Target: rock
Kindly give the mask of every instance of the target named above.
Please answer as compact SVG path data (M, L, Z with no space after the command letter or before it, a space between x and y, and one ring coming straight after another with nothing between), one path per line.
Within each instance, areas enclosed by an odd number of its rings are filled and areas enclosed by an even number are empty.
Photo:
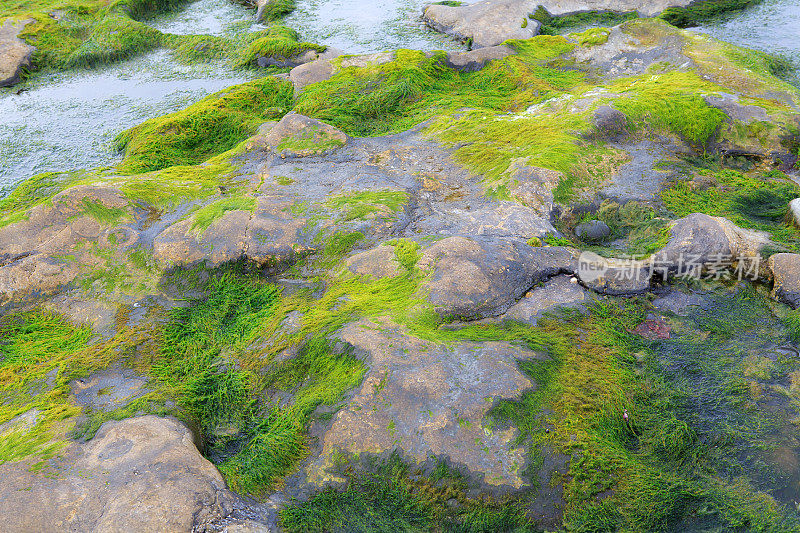
M194 227L194 218L183 220L169 226L155 237L153 243L153 257L161 267L167 268L179 265L187 266L205 261L210 268L245 257L262 265L282 266L292 262L305 248L301 242L306 219L301 217L294 217L289 211L292 202L282 198L260 196L256 200L256 207L253 213L242 210L228 211L204 230Z
M515 54L514 50L507 46L491 46L464 52L449 52L446 57L446 65L451 69L467 72L477 71L483 69L488 62Z
M794 308L800 307L800 254L778 253L770 257L768 261L768 267L772 274L774 283L772 293L773 297L790 305Z
M119 421L105 422L92 441L85 444L72 443L41 472L32 472L26 464L8 463L0 466L0 522L6 532L49 532L78 531L102 533L137 531L187 531L200 529L204 524L229 515L234 497L226 488L224 480L212 464L200 455L187 428L176 421L152 416L145 416Z
M627 116L620 111L606 105L597 108L593 114L593 124L595 129L600 137L612 140L618 140L622 137L626 136L629 132Z
M485 207L467 210L449 210L448 219L439 231L441 235L495 236L506 237L515 237L526 241L534 237L541 238L556 232L549 220L530 208L512 202L500 201L495 201Z
M668 244L653 256L652 260L654 271L662 276L672 275L685 276L697 276L715 266L730 268L737 262L755 260L759 255L759 251L769 240L765 234L740 228L723 217L713 217L699 213L694 213L673 223Z
M383 454L400 447L406 459L422 462L432 456L447 458L480 477L489 486L519 488L526 483L522 475L525 459L524 449L515 446L516 429L491 430L483 425L495 399L516 397L535 385L517 369L517 360L546 359L544 355L501 342L442 344L418 339L392 323L384 322L377 324L363 320L344 327L340 334L341 339L366 355L370 370L352 397L335 415L330 428L323 428L318 436L323 451L306 468L307 480L316 485L323 485L336 479L329 470L338 451L357 454Z
M632 295L645 293L649 290L652 271L651 262L628 259L604 258L592 252L582 252L578 262L578 276L581 282L587 287L598 293L612 295Z
M345 265L350 271L356 274L370 276L377 279L387 277L392 277L398 275L402 272L402 268L396 258L394 246L386 245L381 245L370 250L354 255L346 260Z
M557 186L563 175L557 171L538 167L524 166L516 166L511 168L514 185L510 193L526 206L534 210L541 216L549 219L553 210L554 204L553 191Z
M561 273L575 271L576 265L574 252L565 248L532 248L523 241L508 239L471 237L449 237L438 242L423 251L417 266L422 270L430 272L431 276L424 286L429 292L429 297L438 314L468 319L478 319L502 314L536 283Z
M332 78L335 71L333 64L328 60L318 60L295 67L289 73L289 78L293 85L295 90L295 94L299 94L306 86Z
M26 25L35 21L28 19L17 21L8 18L0 26L0 87L12 86L20 81L23 70L30 67L32 54L36 50L18 37Z
M473 4L454 7L437 4L426 7L423 13L423 20L433 29L463 41L471 40L473 48L494 47L510 39L528 39L537 35L540 26L539 22L528 18L537 10L538 0L482 0Z
M294 113L285 115L278 123L271 122L259 131L259 134L251 139L248 148L273 149L283 157L301 157L320 154L344 146L349 139L341 130L315 119Z
M596 242L601 241L606 238L611 234L611 230L605 222L598 220L591 220L577 225L574 230L575 235L582 240L588 242Z
M796 198L789 203L788 210L789 216L791 223L799 227L800 227L800 198Z
M592 297L588 290L577 283L573 282L571 277L566 275L559 275L548 281L543 285L532 289L518 302L509 309L502 317L503 318L527 323L534 326L544 314L565 307L574 307L583 308L585 303L591 301Z

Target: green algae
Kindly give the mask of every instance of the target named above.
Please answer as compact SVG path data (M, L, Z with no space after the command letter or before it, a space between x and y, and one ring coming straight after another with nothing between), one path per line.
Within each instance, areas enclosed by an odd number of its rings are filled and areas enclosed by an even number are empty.
M409 200L409 196L407 192L387 190L388 191L363 191L345 195L333 196L326 200L324 206L343 212L342 221L362 220L375 217L382 214L391 214L402 210Z
M330 79L307 87L298 97L295 109L298 113L314 117L333 125L354 136L371 136L405 130L436 115L449 114L466 107L506 111L531 102L545 93L577 84L582 75L543 67L538 63L557 57L574 47L562 38L549 38L544 37L527 42L512 43L519 48L520 54L495 62L478 72L462 73L445 67L443 52L427 58L423 52L398 50L394 61L365 68L348 67L341 69Z
M784 221L789 202L800 194L800 188L781 173L766 173L755 171L744 173L736 170L724 168L712 161L710 167L690 172L689 178L696 172L701 180L697 182L687 179L679 179L661 193L661 198L667 208L679 217L698 212L714 216L722 216L741 227L766 232L774 242L791 250L796 250L800 242L800 236L795 228Z
M545 9L540 6L531 18L541 23L540 34L545 35L557 35L571 29L589 26L615 26L638 17L636 13L619 13L608 11L592 11L556 17L549 14Z
M372 461L365 470L358 462L342 458L336 472L348 478L345 489L329 488L315 495L307 502L293 502L281 511L280 518L282 527L291 532L313 532L334 531L362 532L381 531L466 531L473 533L502 531L527 532L538 531L524 513L522 504L512 499L469 498L466 494L467 484L462 473L449 467L442 461L424 475L416 473L415 468L403 462L397 453L382 461ZM357 470L349 463L355 463Z
M705 0L707 1L693 3L686 7L671 7L665 10L659 17L673 25L684 28L698 25L702 22L719 15L733 11L741 10L761 2L761 0Z
M268 76L214 94L181 111L149 120L140 125L121 133L116 139L119 149L125 149L125 158L118 167L121 171L131 174L157 170L172 166L197 164L231 149L255 133L262 122L282 117L291 107L293 89L291 84Z
M268 21L276 21L281 19L295 10L296 6L296 0L269 0L266 4L262 12L262 19Z
M234 211L247 211L251 213L255 210L256 204L256 199L252 197L236 197L232 198L224 198L214 202L199 209L193 213L193 220L192 229L197 230L201 233L205 231L215 221L223 217L227 212Z

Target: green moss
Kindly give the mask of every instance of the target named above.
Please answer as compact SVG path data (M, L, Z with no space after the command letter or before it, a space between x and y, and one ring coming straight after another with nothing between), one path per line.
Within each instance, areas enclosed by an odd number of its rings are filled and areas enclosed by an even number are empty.
M678 27L687 27L696 26L709 19L724 13L743 9L758 4L762 0L706 0L702 2L696 2L686 7L672 7L665 10L660 16L660 18Z
M192 229L204 232L212 223L221 218L228 212L242 210L252 213L255 209L256 205L256 199L252 197L235 197L233 198L227 198L216 201L197 210L193 215L193 222Z
M196 164L229 150L256 132L259 125L266 121L282 117L291 106L293 90L291 83L267 77L233 87L212 95L181 111L152 119L120 134L116 141L119 148L125 150L125 158L117 168L127 173L137 173L160 169L171 166Z
M612 257L617 256L621 253L637 257L646 257L661 249L667 244L669 237L669 219L658 216L654 208L648 205L633 201L621 205L615 202L606 200L598 208L595 212L586 214L572 222L569 226L573 227L579 223L591 220L599 220L605 223L611 230L608 241L614 241L618 239L625 239L624 247L607 248L600 246L581 246L604 256Z
M720 90L719 86L706 82L693 72L672 71L661 75L637 77L631 80L620 80L611 84L610 89L633 95L621 98L614 102L614 106L628 116L631 126L639 130L646 129L652 131L666 130L678 135L699 149L703 149L714 137L727 117L723 112L706 104L701 95L703 91L714 93Z
M121 208L110 208L97 201L84 198L82 204L82 214L89 216L106 226L116 225L120 220L128 214Z
M67 57L64 64L65 68L76 67L84 67L121 60L155 48L161 43L161 33L145 24L133 20L123 14L109 13L93 26L87 38L73 51Z
M285 150L296 153L312 155L315 154L321 154L344 145L344 141L334 136L321 128L313 127L309 127L303 129L300 133L286 138L276 146L276 150L281 151Z
M235 65L242 67L257 67L257 60L261 57L265 57L283 60L294 57L308 50L314 50L322 53L327 47L305 42L299 42L299 37L296 31L283 25L276 24L270 26L267 30L260 32L240 53Z
M416 265L420 257L419 252L421 247L419 243L408 239L398 239L393 241L389 241L388 244L393 245L395 249L395 256L400 264L408 270L412 270Z
M36 175L22 182L9 194L0 200L0 227L23 220L25 216L24 212L36 205L48 199L67 187L74 177L67 174L51 172Z
M317 118L355 136L369 136L404 130L434 116L466 108L491 109L502 111L513 109L564 88L574 86L582 77L580 73L559 71L541 66L541 62L558 56L575 47L562 38L541 37L530 41L510 43L521 51L519 55L493 62L481 71L466 73L451 70L445 66L443 52L428 58L421 52L398 49L394 62L363 68L350 67L339 70L331 79L307 87L298 98L295 110L299 113Z

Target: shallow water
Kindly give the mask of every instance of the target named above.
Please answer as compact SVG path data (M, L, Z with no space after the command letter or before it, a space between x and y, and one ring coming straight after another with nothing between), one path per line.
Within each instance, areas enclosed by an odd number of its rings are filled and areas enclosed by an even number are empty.
M181 109L211 93L248 80L253 75L210 66L186 66L174 62L166 51L159 51L148 55L100 69L42 75L23 87L23 91L18 95L19 87L0 92L0 189L8 189L25 178L45 171L64 171L113 164L119 156L113 152L113 139L120 132L153 117Z
M693 29L695 31L708 34L720 39L740 46L783 55L793 60L800 66L800 4L795 0L763 0L763 2L743 11L722 16L708 23ZM800 76L795 75L794 83L800 86Z
M297 9L286 20L286 24L298 31L303 40L325 44L350 53L368 53L400 48L427 50L440 49L450 50L463 49L463 45L427 28L421 21L422 8L432 0L298 0Z

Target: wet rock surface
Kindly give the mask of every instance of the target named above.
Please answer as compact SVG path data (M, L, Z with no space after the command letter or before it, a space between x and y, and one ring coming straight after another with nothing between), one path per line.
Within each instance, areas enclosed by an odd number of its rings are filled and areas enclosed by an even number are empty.
M19 82L24 70L30 66L30 61L35 48L26 43L18 37L27 24L33 23L32 18L19 21L9 19L0 23L0 87L10 86Z
M222 478L214 466L197 451L190 432L181 424L169 419L147 416L104 424L93 441L86 444L71 444L59 459L54 459L47 468L51 475L31 472L22 464L8 464L0 466L4 482L0 486L0 512L7 531L59 531L74 530L98 532L138 531L190 531L231 514L237 498L228 491Z

